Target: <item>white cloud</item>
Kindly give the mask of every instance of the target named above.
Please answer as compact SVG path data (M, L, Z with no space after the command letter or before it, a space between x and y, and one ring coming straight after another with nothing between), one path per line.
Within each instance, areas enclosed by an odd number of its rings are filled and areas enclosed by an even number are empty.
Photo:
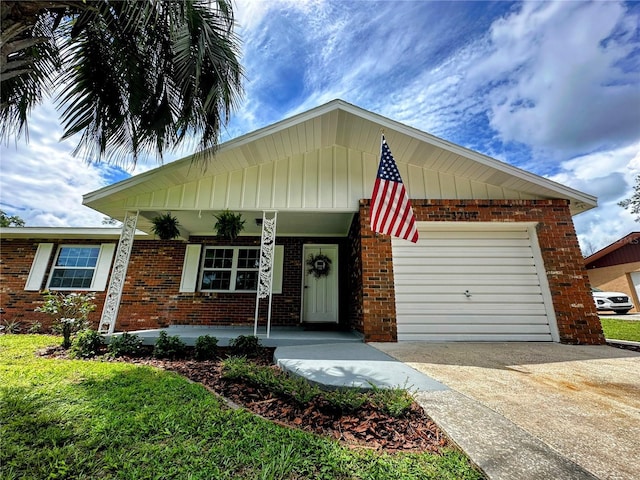
M513 141L525 143L541 153L538 157L582 154L604 148L612 148L630 143L638 138L640 119L640 90L637 71L625 71L625 60L640 44L633 34L638 17L626 16L624 5L615 2L524 3L520 11L513 13L494 23L491 32L491 42L494 52L474 69L473 75L496 84L490 96L490 123L499 133L503 141Z
M99 213L82 205L82 195L109 184L107 178L120 175L117 170L104 164L90 164L71 154L75 146L73 141L58 142L62 131L57 121L57 113L50 103L33 110L28 144L21 140L17 140L14 145L0 147L0 158L2 174L0 181L0 202L2 210L11 215L17 215L25 221L27 226L93 226L101 224L103 216Z
M579 238L583 247L590 246L600 249L632 231L640 230L640 226L635 221L635 216L619 206L618 202L630 196L635 177L640 170L640 141L634 144L614 150L590 154L574 158L562 163L560 172L550 178L555 181L598 197L598 207L575 217L574 221Z

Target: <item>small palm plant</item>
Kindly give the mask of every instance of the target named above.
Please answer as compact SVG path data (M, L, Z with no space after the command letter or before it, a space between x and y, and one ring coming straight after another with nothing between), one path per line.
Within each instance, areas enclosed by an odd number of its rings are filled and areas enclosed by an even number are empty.
M153 233L163 240L171 240L177 238L180 234L179 225L180 227L179 221L169 212L152 218L153 227L152 228Z

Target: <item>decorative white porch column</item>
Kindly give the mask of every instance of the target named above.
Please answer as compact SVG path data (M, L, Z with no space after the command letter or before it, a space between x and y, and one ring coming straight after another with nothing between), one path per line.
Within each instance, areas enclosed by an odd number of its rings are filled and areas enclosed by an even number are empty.
M106 333L110 334L114 332L118 312L133 243L135 234L138 216L138 212L127 212L124 220L112 270L101 317L98 329L99 333Z
M269 339L270 332L272 301L272 289L274 265L274 257L276 233L277 211L263 211L262 231L257 292L254 322L254 335L257 335L259 307L260 300L268 296L269 300L266 335ZM272 218L267 218L267 214L272 214Z

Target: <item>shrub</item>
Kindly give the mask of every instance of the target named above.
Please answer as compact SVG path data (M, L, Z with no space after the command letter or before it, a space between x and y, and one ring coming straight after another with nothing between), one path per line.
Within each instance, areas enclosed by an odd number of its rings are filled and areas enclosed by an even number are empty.
M226 379L237 379L241 378L248 379L252 378L252 373L255 369L255 365L247 361L246 357L238 356L231 356L222 361L222 377Z
M128 356L134 356L140 353L142 348L142 340L136 335L125 332L120 335L111 337L107 348L108 348L109 353L115 357Z
M71 335L88 327L88 316L91 311L95 310L96 306L93 302L96 296L92 293L79 294L74 292L67 294L56 292L44 291L45 301L43 305L34 311L46 313L54 318L54 331L63 335L63 340L62 347L68 349L71 345Z
M368 402L368 395L362 393L354 388L343 388L325 393L324 397L332 407L342 413L351 413L355 412Z
M379 388L372 384L372 388L371 401L377 408L396 418L400 417L408 411L414 402L413 398L407 389L400 388Z
M241 335L233 339L229 343L229 345L233 351L234 355L240 356L255 357L260 353L262 346L258 337L251 335L247 336Z
M157 358L167 358L174 359L184 357L186 350L186 344L177 336L169 336L165 331L161 331L154 347L153 356Z
M194 352L194 356L196 360L209 360L215 358L217 351L218 338L208 335L198 337L195 343Z
M0 326L0 331L2 331L7 334L16 334L20 333L22 329L22 323L16 320L7 320L3 322L5 324Z
M36 334L40 333L42 329L42 325L41 322L35 321L36 322L32 322L27 331L30 334Z
M304 405L310 402L317 396L320 394L320 389L314 384L301 377L295 376L287 376L287 380L284 383L286 387L286 391L284 393L290 397L296 402L301 405Z
M73 358L92 358L99 354L105 343L101 334L94 330L87 329L77 333L74 338L70 350L70 356Z

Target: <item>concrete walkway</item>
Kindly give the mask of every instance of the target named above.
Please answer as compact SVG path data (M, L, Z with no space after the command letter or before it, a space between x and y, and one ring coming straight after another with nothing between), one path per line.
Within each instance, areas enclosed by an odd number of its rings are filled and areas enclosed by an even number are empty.
M418 399L425 410L491 478L551 479L588 478L631 480L640 478L640 354L607 346L574 346L551 343L494 343L434 344L419 342L377 343L375 347L449 387L448 391L418 393Z
M323 388L334 389L346 386L366 390L373 386L383 388L398 387L413 391L434 391L449 390L443 384L380 351L364 343L340 343L305 346L287 346L279 347L275 350L274 359L277 365L292 374L301 376Z

